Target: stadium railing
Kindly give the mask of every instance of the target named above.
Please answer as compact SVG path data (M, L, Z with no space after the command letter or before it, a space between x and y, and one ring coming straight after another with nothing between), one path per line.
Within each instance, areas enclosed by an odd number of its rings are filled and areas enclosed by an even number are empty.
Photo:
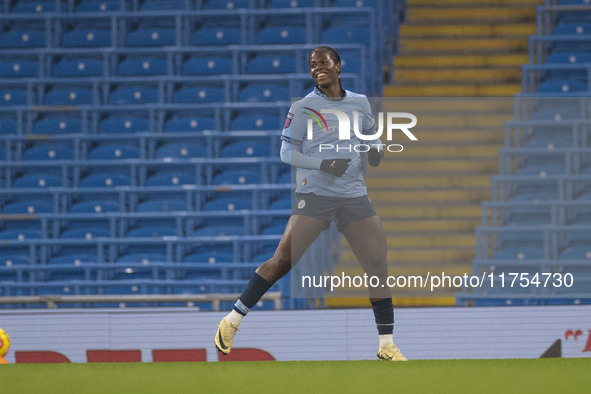
M65 304L69 306L82 307L87 307L96 304L105 304L119 307L139 305L143 306L166 305L177 304L178 306L183 305L190 307L197 305L210 304L211 310L218 311L222 310L222 302L234 302L240 295L240 293L209 293L207 294L152 294L130 295L53 295L0 297L0 304L7 306L27 307L32 306L44 306L48 308L56 308ZM282 292L269 291L260 299L263 301L273 301L273 309L282 309Z

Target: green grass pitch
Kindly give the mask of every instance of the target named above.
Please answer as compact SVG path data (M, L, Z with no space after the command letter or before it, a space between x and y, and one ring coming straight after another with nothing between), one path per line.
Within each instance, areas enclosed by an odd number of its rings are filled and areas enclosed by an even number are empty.
M276 362L158 363L68 364L17 364L0 366L0 392L4 394L19 393L143 393L334 393L408 392L427 393L586 393L591 392L591 358L579 359L522 359L500 360L423 360L398 363L371 361Z

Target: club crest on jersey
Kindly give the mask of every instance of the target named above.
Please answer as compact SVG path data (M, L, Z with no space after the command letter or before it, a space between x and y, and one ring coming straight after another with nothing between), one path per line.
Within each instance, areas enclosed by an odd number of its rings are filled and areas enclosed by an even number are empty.
M283 128L285 129L289 127L293 118L294 114L290 112L289 111L285 121Z

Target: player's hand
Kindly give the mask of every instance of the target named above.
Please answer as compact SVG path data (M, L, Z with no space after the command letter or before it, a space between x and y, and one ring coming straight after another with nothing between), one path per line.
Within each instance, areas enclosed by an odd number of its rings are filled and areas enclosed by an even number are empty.
M369 165L373 167L377 167L380 163L384 155L384 154L383 150L379 150L375 148L371 148L367 153Z
M341 177L346 171L349 165L350 159L327 159L322 161L320 168L321 170L326 172L336 177Z

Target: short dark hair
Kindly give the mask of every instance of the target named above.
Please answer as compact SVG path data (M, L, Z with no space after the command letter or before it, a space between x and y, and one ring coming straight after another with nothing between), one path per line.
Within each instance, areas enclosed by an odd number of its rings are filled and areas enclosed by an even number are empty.
M336 63L341 63L341 59L339 54L338 53L334 48L326 46L320 46L315 48L310 52L308 61L310 62L311 55L316 52L324 52L328 53L329 57Z

